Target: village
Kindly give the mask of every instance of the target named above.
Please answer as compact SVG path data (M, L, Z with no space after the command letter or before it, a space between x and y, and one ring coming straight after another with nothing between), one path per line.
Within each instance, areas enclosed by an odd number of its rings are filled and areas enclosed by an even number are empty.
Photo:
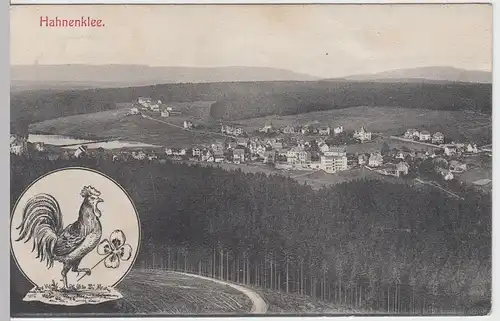
M371 132L364 126L351 132L346 131L342 125L322 126L305 125L276 128L270 123L253 132L247 132L239 125L221 123L219 127L220 138L215 138L210 144L193 146L186 148L175 146L166 146L148 149L140 148L123 148L118 150L90 149L84 144L73 149L57 148L49 148L42 143L31 144L26 137L11 134L10 153L18 155L35 155L53 160L87 157L104 157L116 161L156 161L165 164L167 160L223 164L232 164L244 166L259 165L278 171L298 171L306 174L321 171L327 174L333 174L363 168L380 174L399 178L422 173L422 168L445 181L453 181L456 175L466 172L468 168L467 158L476 155L486 155L491 157L491 147L479 147L473 143L448 141L442 132L431 133L427 130L409 129L397 136L386 137ZM182 113L158 101L140 97L127 115L134 116L168 118ZM369 152L362 147L376 141L384 141L379 150ZM185 130L196 130L196 125L185 119L181 128ZM399 148L391 148L387 142L392 140L397 141ZM348 152L350 146L357 146L358 152ZM488 180L479 183L489 184Z

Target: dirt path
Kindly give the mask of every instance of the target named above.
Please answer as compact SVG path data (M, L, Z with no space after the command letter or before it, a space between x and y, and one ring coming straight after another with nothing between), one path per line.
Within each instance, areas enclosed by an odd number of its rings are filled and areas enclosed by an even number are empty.
M247 288L228 282L207 277L194 274L179 272L172 272L179 274L196 278L212 281L216 283L229 286L243 293L249 297L253 304L252 308L250 312L251 313L259 314L263 314L267 312L267 305L260 295L253 291Z
M211 135L233 138L235 137L221 133L208 131L202 130L193 130L185 128L182 126L176 125L170 122L165 121L151 117L152 116L144 115L143 113L143 118L155 121L161 123L187 131L194 133L194 134Z

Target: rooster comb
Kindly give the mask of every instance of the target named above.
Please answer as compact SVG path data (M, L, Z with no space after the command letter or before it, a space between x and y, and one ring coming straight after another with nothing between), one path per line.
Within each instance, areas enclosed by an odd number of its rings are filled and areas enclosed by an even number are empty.
M81 196L83 197L87 197L92 195L96 196L100 196L101 192L97 190L93 187L89 185L90 186L84 186L81 192Z

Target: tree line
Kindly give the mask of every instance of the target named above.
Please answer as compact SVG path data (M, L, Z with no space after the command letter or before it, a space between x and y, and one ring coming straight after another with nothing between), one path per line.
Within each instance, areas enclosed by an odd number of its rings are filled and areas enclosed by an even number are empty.
M128 191L140 214L143 238L136 267L187 271L277 291L297 293L351 307L394 313L434 313L448 309L467 308L486 303L485 314L488 310L491 291L491 195L471 190L463 193L463 200L449 198L435 190L376 180L358 180L316 190L284 176L246 173L185 164L156 164L145 162L120 163L104 160L33 161L13 156L11 164L11 205L34 179L54 169L70 166L84 166L96 169L112 177Z
M330 81L264 81L262 82L232 82L195 84L191 83L171 84L124 88L111 88L58 91L44 90L13 93L11 99L11 120L26 119L36 122L60 117L108 110L116 108L116 103L134 101L141 96L149 97L167 103L172 102L217 101L211 106L210 115L217 120L234 120L273 115L288 115L358 106L389 106L443 110L461 110L491 114L492 102L492 84L452 83L401 83Z

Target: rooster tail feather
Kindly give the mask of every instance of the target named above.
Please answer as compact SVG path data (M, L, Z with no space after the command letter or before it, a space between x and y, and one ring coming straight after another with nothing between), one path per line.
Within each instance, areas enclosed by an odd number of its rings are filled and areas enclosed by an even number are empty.
M63 228L62 216L59 204L55 198L48 194L38 194L29 199L24 209L21 222L17 229L20 230L18 239L16 241L24 240L24 244L33 239L33 245L32 252L36 250L37 254L36 258L42 262L45 261L48 268L52 267L54 258L53 251L58 236Z

